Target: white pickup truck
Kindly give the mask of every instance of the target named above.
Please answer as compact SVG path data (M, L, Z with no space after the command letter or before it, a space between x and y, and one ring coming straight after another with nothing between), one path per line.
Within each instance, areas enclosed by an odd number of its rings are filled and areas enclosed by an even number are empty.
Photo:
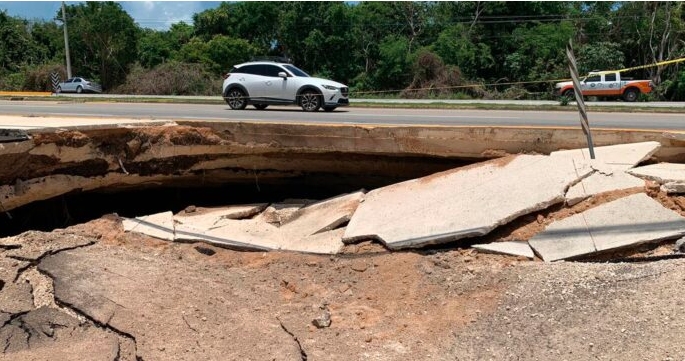
M651 92L653 88L653 83L648 80L632 80L632 78L621 78L621 72L591 72L589 75L580 79L582 96L591 96L622 98L628 102L635 102L638 98L639 94L647 94ZM575 96L572 81L556 83L555 88L555 93L560 96L565 96L572 99Z

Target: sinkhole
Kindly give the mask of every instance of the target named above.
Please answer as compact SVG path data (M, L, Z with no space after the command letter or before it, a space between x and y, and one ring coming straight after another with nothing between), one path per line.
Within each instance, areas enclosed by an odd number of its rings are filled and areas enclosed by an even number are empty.
M0 209L0 237L12 236L31 230L48 232L53 230L87 222L109 214L116 214L123 217L132 218L167 211L177 213L190 206L203 207L212 207L256 203L278 203L290 200L322 200L363 189L367 191L392 184L471 164L482 160L428 157L395 158L390 162L384 157L378 157L378 172L373 172L373 157L366 157L364 161L366 172L302 172L296 176L288 175L280 178L271 174L266 178L260 178L260 170L248 170L253 176L231 181L211 182L199 175L194 178L183 177L182 181L176 182L172 181L160 186L141 185L122 188L105 188L87 192L77 190L48 199L37 201L9 210Z

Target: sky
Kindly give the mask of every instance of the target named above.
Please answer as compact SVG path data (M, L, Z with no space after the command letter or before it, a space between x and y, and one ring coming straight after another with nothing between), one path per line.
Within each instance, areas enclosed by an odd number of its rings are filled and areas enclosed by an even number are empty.
M168 30L172 24L182 21L192 25L192 15L210 8L215 8L219 6L220 2L216 1L117 1L122 7L134 20L140 26L144 28L149 28L157 30ZM61 1L0 1L0 11L6 11L8 15L15 17L19 17L31 20L49 20L53 18L61 8ZM79 2L66 1L65 4L70 5L78 4Z

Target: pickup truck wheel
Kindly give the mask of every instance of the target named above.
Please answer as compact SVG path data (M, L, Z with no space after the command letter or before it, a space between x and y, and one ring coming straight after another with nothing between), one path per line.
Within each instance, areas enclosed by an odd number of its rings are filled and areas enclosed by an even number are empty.
M623 95L623 99L628 102L634 102L637 100L639 93L639 91L633 88L630 88L625 91Z
M570 90L566 90L562 95L568 98L569 98L570 101L574 101L575 99L575 95L574 90L568 89Z

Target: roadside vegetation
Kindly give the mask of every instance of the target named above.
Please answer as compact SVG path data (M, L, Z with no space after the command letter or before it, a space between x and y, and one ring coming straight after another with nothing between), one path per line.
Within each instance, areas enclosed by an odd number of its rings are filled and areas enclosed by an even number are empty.
M685 15L682 2L497 2L224 2L216 8L194 14L192 24L178 23L165 30L141 29L119 4L112 2L85 2L67 6L72 73L90 78L102 84L106 93L149 95L219 95L223 75L234 65L259 56L284 56L311 74L333 79L350 85L352 98L521 99L555 99L552 95L553 81L569 78L564 47L572 40L580 72L617 69L685 57ZM66 78L62 20L38 22L12 17L0 11L0 90L51 91L49 74L55 72ZM685 66L677 64L635 70L630 76L653 80L657 90L641 100L685 100Z

